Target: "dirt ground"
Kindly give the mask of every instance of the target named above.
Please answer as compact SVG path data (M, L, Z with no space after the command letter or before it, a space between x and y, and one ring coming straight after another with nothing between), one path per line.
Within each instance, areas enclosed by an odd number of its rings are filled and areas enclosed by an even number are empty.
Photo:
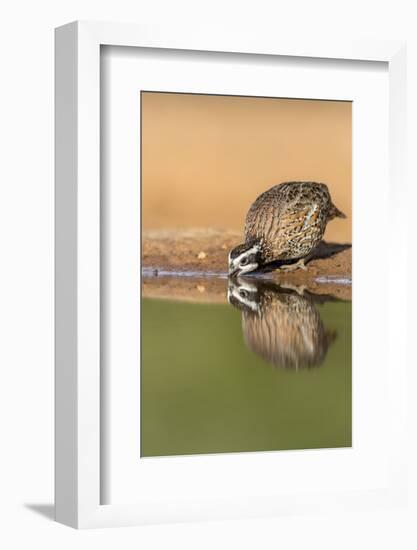
M230 230L222 231L210 229L191 229L172 231L145 231L142 236L142 294L146 297L173 298L203 302L226 302L228 254L231 248L243 241L239 233ZM344 300L351 300L351 273L352 263L351 246L347 244L322 243L318 248L313 259L309 262L307 271L299 269L293 272L283 273L275 270L257 274L256 277L272 279L281 285L304 289L316 294L328 294Z

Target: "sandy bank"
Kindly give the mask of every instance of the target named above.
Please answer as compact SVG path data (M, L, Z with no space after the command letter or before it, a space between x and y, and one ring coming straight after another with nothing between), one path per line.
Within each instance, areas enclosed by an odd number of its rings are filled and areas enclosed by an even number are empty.
M243 240L238 232L207 229L191 229L179 231L147 231L142 234L142 267L144 275L142 286L143 295L163 298L174 297L188 300L221 302L225 301L225 296L228 255L230 249ZM317 251L314 258L309 262L307 271L299 270L287 273L276 271L270 271L256 275L271 278L279 284L303 287L316 294L329 294L342 299L351 299L351 268L352 258L350 245L343 245L323 242ZM183 276L172 277L176 274Z

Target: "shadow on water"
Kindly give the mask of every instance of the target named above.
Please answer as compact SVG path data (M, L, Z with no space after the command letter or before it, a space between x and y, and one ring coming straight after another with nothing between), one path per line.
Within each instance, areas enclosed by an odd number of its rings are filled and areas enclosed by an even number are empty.
M228 289L228 300L230 304L242 311L242 329L245 342L249 349L255 353L265 361L275 366L292 369L318 367L323 363L330 345L335 341L337 334L336 330L326 329L315 304L335 299L330 296L320 296L312 294L301 288L281 286L271 282L240 277L236 279L230 279Z

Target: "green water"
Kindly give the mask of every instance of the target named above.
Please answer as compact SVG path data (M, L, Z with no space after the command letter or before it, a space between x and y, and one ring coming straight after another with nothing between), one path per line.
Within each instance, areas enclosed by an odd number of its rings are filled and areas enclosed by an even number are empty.
M250 312L244 321L246 306L241 308L226 304L203 304L142 298L141 425L141 456L185 455L207 453L346 447L351 446L351 303L339 301L313 303L314 314L305 311L303 298L295 297L289 317L287 304L276 303L268 297L260 314ZM306 343L302 349L291 336L291 330L301 332ZM310 358L310 365L305 366L306 348ZM282 347L274 354L273 346Z

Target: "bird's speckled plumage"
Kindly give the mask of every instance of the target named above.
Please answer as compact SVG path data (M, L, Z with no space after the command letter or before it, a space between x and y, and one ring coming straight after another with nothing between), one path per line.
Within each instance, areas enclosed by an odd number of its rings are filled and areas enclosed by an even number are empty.
M250 281L239 278L229 281L228 299L231 304L242 311L242 326L245 342L250 349L267 362L275 366L293 369L315 367L321 365L325 358L329 347L336 337L336 332L325 329L318 310L315 306L311 297L300 295L295 291L278 287L272 283L261 282L254 280Z
M305 258L317 247L323 236L328 221L336 217L346 217L332 203L329 191L325 184L313 182L286 182L275 186L261 194L251 206L246 216L245 233L245 243L231 251L230 260L238 257L244 250L257 245L258 249L258 261L261 265L280 260L297 260Z
M332 204L328 189L325 184L312 182L290 182L277 185L260 195L251 206L246 218L245 233L245 239L248 241L260 239L262 246L264 261L268 262L283 259L297 259L307 256L321 241L327 222L337 215L337 210Z

